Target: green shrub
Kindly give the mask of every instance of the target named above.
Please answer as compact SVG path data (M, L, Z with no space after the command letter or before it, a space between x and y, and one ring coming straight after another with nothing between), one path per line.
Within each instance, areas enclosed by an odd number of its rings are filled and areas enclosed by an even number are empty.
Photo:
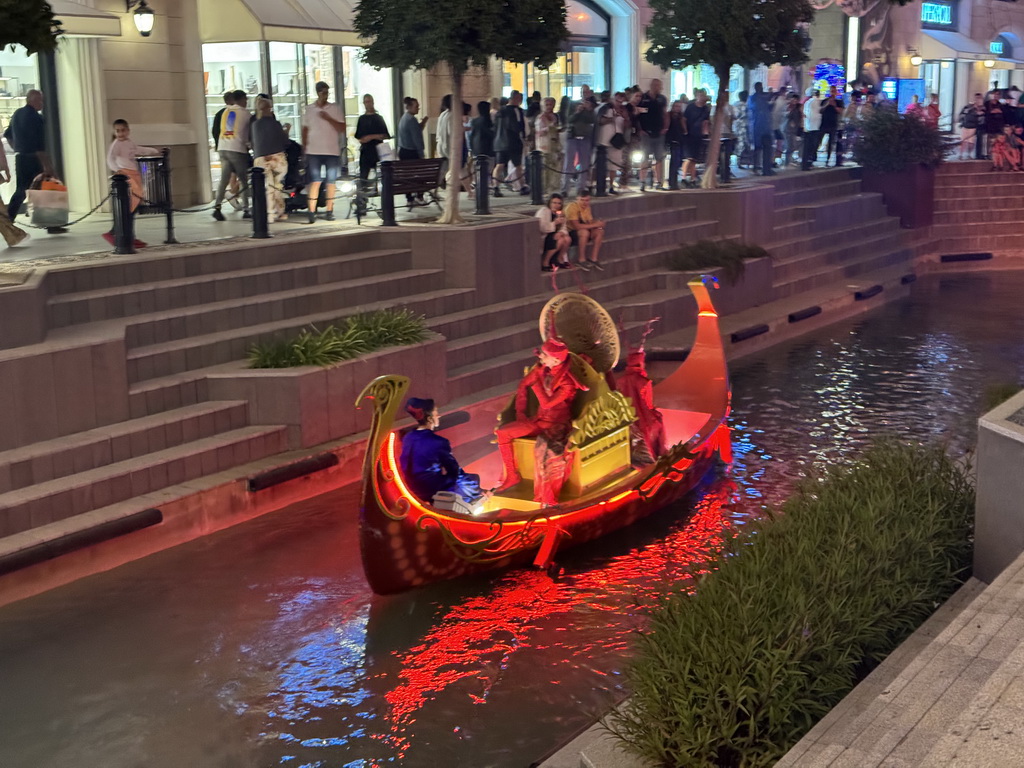
M327 366L386 347L419 343L428 337L423 316L416 315L407 309L396 310L386 310L350 317L337 326L331 325L320 331L314 327L302 330L296 338L289 340L275 340L255 344L249 349L248 359L251 368L281 368L314 365Z
M632 696L624 708L607 719L606 726L624 742L623 748L659 766L722 766L751 768L773 764L868 672L936 609L969 574L974 491L966 469L938 447L912 447L884 441L868 450L854 465L830 470L823 477L806 481L783 507L781 517L756 520L726 545L713 564L702 563L691 593L675 587L653 612L648 630L638 636L635 656L626 670Z
M759 246L733 241L718 241L703 240L681 246L678 251L668 256L668 267L673 270L682 271L692 271L716 268L722 268L724 277L731 285L735 285L742 277L745 271L745 260L769 256L767 252Z
M874 109L869 117L859 122L853 152L854 160L865 168L883 173L900 172L915 164L935 167L943 161L947 152L960 140L946 139L936 127L926 122L915 114L901 115L890 109Z

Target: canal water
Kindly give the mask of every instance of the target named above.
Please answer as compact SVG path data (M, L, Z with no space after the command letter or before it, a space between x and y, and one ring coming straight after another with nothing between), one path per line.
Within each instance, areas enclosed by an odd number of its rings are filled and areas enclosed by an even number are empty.
M663 580L684 578L730 530L782 500L812 465L847 460L876 435L888 433L914 440L941 439L956 453L972 446L984 388L993 383L1024 381L1023 273L920 280L910 298L742 361L733 366L735 462L729 473L710 482L703 493L612 538L564 555L565 575L555 583L539 572L520 570L477 581L446 584L387 599L373 597L363 581L356 538L356 491L351 487L0 610L0 766L7 768L165 768L439 766L526 768L627 695L620 677L632 637Z

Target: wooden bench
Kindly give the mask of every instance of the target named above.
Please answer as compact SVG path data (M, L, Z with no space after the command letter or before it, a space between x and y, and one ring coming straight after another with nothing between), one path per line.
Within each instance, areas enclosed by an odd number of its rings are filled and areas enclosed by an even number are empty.
M382 162L378 173L381 202L381 213L385 226L393 226L397 224L394 218L394 196L403 194L410 195L429 195L431 202L441 208L441 204L436 192L440 185L446 162L443 158L422 159Z

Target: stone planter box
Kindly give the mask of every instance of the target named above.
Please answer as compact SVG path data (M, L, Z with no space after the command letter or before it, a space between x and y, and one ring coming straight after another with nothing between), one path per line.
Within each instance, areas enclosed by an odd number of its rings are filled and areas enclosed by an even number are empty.
M253 425L287 425L289 449L305 448L356 434L370 427L370 409L364 406L360 411L354 407L355 399L366 384L379 375L396 373L411 378L411 393L416 396L431 397L441 404L447 401L446 339L432 332L426 341L415 345L388 348L326 368L309 366L279 369L249 369L240 361L237 368L208 376L208 391L210 400L244 400L248 402L249 423Z
M864 168L863 173L863 189L867 192L882 193L888 215L900 217L902 227L914 229L929 226L933 223L934 209L935 169L920 165L916 165L901 172L893 173L882 173Z
M1024 551L1024 390L979 418L977 451L977 491L975 517L974 576L987 583L991 582Z

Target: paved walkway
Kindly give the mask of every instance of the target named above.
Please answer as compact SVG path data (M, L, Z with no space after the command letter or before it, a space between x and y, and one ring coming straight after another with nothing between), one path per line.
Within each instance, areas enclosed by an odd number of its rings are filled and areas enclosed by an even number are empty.
M103 258L112 255L111 247L100 236L110 228L110 214L100 211L70 228L67 234L49 235L45 231L25 227L31 236L15 248L0 249L0 274L22 272L43 266L60 265ZM203 245L249 237L252 233L251 221L243 220L240 213L225 204L223 211L227 220L219 223L213 219L208 206L196 206L174 216L175 235L180 245L164 245L166 230L164 217L159 215L138 216L136 220L136 236L150 244L142 253L162 253L167 249ZM313 225L306 224L303 212L290 214L288 221L270 224L270 233L275 237L298 233L355 231L360 228L381 226L380 216L372 212L358 226L354 217L347 218L348 200L338 199L336 208L337 220L330 223L321 218ZM536 208L529 197L506 191L502 198L490 198L492 216L475 216L475 198L464 194L460 195L460 210L470 223L484 224L509 218L532 214ZM396 200L396 219L400 222L435 223L441 209L433 205L407 210L400 195ZM733 169L735 180L733 186L760 181L750 171ZM700 190L682 190L671 194L699 194ZM637 184L624 194L640 195ZM780 169L779 174L793 174L796 168ZM18 224L30 221L27 216L21 216Z
M823 719L777 764L775 768L1012 768L1024 764L1024 554L989 586L972 578ZM539 768L654 768L622 752L618 744L600 725L595 725L541 764Z

